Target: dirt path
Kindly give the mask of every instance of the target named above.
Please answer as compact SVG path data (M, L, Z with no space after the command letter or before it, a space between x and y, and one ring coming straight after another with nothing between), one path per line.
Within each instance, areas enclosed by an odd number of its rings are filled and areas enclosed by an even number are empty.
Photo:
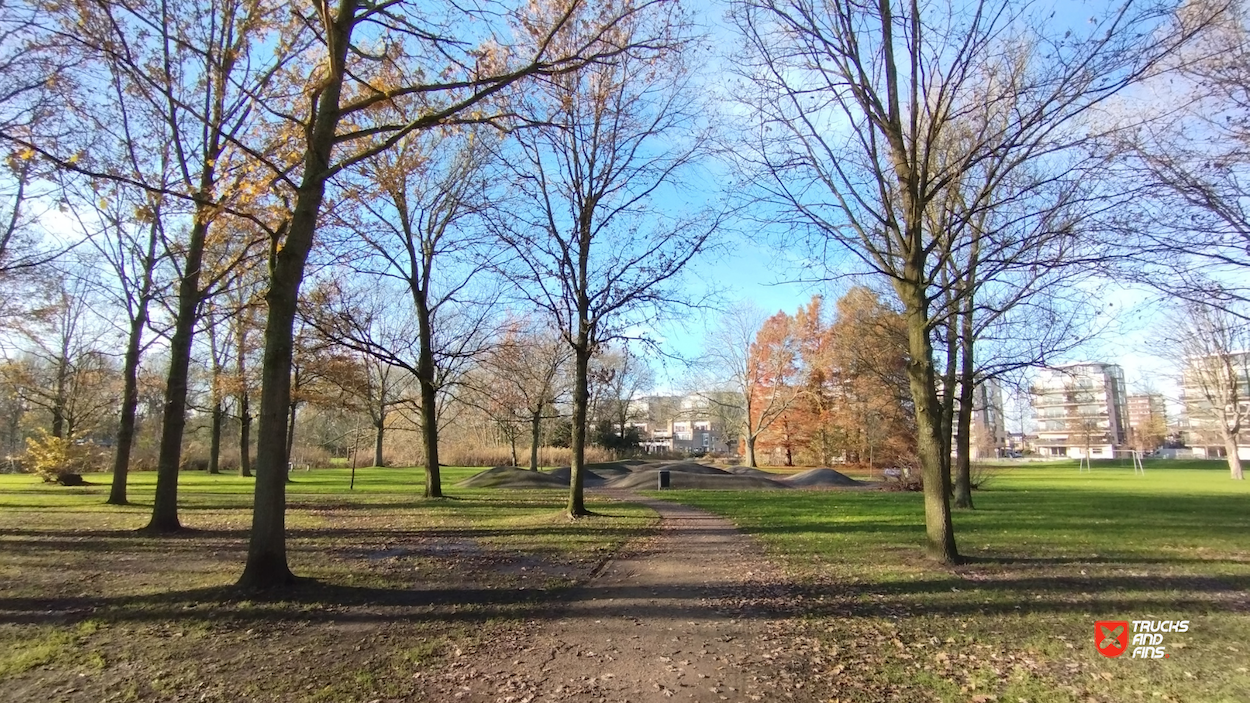
M629 495L625 499L653 507L662 517L660 533L625 556L610 561L589 583L571 593L566 607L536 615L518 641L494 642L454 660L448 668L426 676L425 687L430 700L514 703L540 703L552 701L603 701L607 702L809 700L825 699L805 680L820 658L782 613L787 589L777 570L766 561L758 545L721 518L693 508Z

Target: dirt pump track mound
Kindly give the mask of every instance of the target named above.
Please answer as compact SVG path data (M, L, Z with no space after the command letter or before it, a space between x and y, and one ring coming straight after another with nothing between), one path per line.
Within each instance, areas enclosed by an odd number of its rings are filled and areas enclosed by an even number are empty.
M669 471L670 487L674 489L747 490L796 488L805 489L867 488L871 485L849 477L831 468L817 468L789 476L782 476L752 467L734 467L728 470L688 461L666 462L646 462L638 460L595 463L586 465L585 485L589 487L629 490L659 489L659 471ZM469 488L559 489L568 487L571 479L571 467L562 467L549 471L536 472L516 467L498 466L486 470L456 485Z
M543 472L538 472L507 466L499 466L485 470L455 485L459 487L468 488L516 488L521 489L544 488L564 488L568 486L568 478L562 478Z
M861 487L869 484L849 477L831 468L816 468L781 479L792 486L806 488L845 487Z
M781 482L755 476L731 474L727 472L709 473L691 472L669 469L670 485L671 489L717 489L722 490L783 489L790 488ZM658 488L660 469L652 469L631 473L607 484L607 488L630 490L645 490Z

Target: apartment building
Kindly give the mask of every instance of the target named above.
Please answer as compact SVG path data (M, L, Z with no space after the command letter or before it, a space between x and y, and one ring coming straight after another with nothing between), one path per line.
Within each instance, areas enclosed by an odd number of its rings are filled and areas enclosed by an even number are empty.
M1189 358L1182 373L1182 390L1186 419L1185 428L1188 442L1195 458L1222 458L1228 455L1228 448L1224 440L1220 425L1226 421L1240 418L1242 429L1238 443L1238 455L1244 460L1250 460L1250 389L1250 352L1239 352L1227 355L1214 355ZM1212 399L1226 399L1224 403L1213 403ZM1232 379L1236 379L1237 389L1232 389Z
M1153 451L1163 444L1168 434L1166 405L1162 394L1154 393L1128 394L1126 406L1129 444L1139 451Z
M693 454L716 452L733 452L738 444L736 436L731 436L726 427L732 424L726 416L738 403L732 398L697 393L680 396L653 396L642 399L641 403L645 410L645 418L631 424L640 430L640 447L649 452L673 452Z
M1002 387L997 379L988 379L975 387L970 432L970 456L973 460L1002 457L1008 448L1007 435L1003 410L1003 400Z
M1093 362L1081 362L1043 369L1031 390L1032 402L1038 427L1037 452L1043 456L1059 456L1077 458L1112 458L1116 449L1127 443L1127 402L1123 372L1118 365Z

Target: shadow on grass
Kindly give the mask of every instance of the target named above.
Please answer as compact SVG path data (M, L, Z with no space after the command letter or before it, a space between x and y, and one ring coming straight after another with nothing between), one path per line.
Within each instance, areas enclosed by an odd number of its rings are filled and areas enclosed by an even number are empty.
M495 539L522 540L527 537L578 537L580 527L592 533L615 532L633 533L647 530L636 525L618 525L584 522L587 518L595 520L632 517L628 515L596 513L580 518L547 525L528 526L425 528L408 530L380 528L288 528L285 534L291 543L330 541L369 550L370 540L383 541L393 546L406 543L421 544L439 540L462 540ZM170 543L193 540L234 542L248 540L249 528L225 529L203 529L185 527L175 532L157 534L143 530L0 529L0 537L12 538L5 542L5 550L12 551L25 549L43 551L62 549L73 551L108 551L111 542L125 543L127 548L135 548L134 542L150 542L153 548L160 548ZM684 534L698 534L704 530L692 529ZM714 528L708 528L707 533L722 533Z
M1213 579L1197 577L1123 577L1104 579L1039 578L1009 579L974 584L953 578L889 585L778 588L768 599L744 598L741 589L726 587L595 585L566 589L484 588L405 588L345 585L304 579L297 585L278 592L256 594L229 587L202 588L147 595L107 597L0 598L0 624L63 624L89 618L112 622L134 622L178 620L223 620L237 623L380 622L483 622L503 616L539 621L572 616L592 620L613 617L671 618L689 620L791 616L852 618L910 616L959 616L975 614L1124 613L1180 610L1195 613L1246 612L1249 579ZM1076 589L1098 594L1097 598L1079 601L1064 600ZM970 592L954 593L951 588L980 589L987 599ZM1056 597L1036 600L1039 591Z
M1208 559L1174 556L1149 557L1124 555L1107 556L1097 555L1079 555L1059 557L1040 557L977 555L961 555L962 566L1008 566L1041 567L1095 565L1209 565L1223 563L1234 563L1239 564L1250 563L1250 556L1245 557L1223 554Z

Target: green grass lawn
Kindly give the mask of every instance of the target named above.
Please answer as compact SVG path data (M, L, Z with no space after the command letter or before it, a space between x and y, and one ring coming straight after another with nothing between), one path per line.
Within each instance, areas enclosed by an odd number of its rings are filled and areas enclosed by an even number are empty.
M985 490L973 494L978 510L955 513L959 549L971 562L955 568L938 567L922 558L923 510L921 494L874 492L665 492L662 496L725 515L764 541L805 584L801 591L809 621L840 669L836 700L1053 701L1250 701L1250 485L1229 480L1223 463L1148 461L1144 478L1118 462L1095 463L1094 471L1078 473L1075 462L1013 465L999 469ZM1095 620L1190 620L1188 633L1165 636L1167 659L1104 658L1093 643Z
M248 600L228 588L243 568L253 480L188 471L181 477L180 506L187 534L159 539L134 533L148 519L155 475L133 474L130 507L105 506L107 476L87 476L96 485L74 488L46 485L30 475L0 475L0 701L296 700L325 702L404 698L413 672L447 659L462 645L519 631L522 614L552 602L627 541L650 531L655 517L642 507L600 501L591 506L605 516L571 523L562 514L565 492L455 489L454 484L480 469L444 469L445 500L422 500L423 472L409 469L360 469L352 491L348 468L295 472L288 487L288 556L295 572L318 580L279 601ZM922 559L923 519L920 494L846 491L668 492L657 494L724 514L763 540L796 579L796 607L822 649L812 666L835 676L827 699L842 701L1250 701L1250 486L1229 481L1223 463L1153 461L1142 478L1120 462L1096 463L1093 472L1078 473L1074 462L1004 462L970 511L955 514L958 544L971 563L944 569ZM1094 620L1190 620L1188 633L1166 636L1167 660L1105 659L1094 650Z
M154 701L159 700L356 702L410 696L414 674L483 639L514 634L525 618L553 603L629 540L652 532L655 513L640 506L591 499L588 506L602 515L571 523L563 514L566 491L461 490L453 484L481 469L449 468L443 471L445 499L422 500L424 472L417 469L358 469L354 491L348 469L296 471L287 487L288 559L295 574L316 579L275 600L254 599L230 589L243 567L250 524L253 479L188 471L180 476L180 515L187 532L169 538L136 534L149 517L156 475L138 472L130 477L130 507L105 506L108 476L87 475L93 485L72 488L45 484L32 475L0 475L0 701Z

